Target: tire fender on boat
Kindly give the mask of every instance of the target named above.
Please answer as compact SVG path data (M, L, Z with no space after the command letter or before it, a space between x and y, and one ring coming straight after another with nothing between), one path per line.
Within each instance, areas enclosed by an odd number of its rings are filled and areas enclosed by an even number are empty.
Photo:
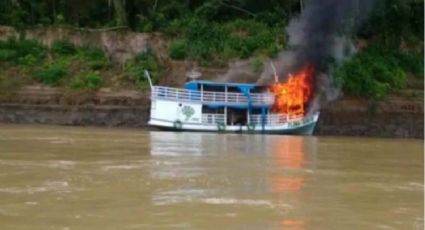
M255 129L255 124L247 124L247 130L250 131L254 131Z
M177 129L182 129L183 124L182 123L180 120L175 120L173 123L174 128Z
M226 127L224 123L220 122L217 122L217 127L218 131L225 131Z

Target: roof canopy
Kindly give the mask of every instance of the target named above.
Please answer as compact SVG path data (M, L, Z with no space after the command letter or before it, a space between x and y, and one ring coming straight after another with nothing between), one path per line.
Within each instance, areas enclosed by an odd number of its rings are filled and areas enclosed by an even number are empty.
M228 86L226 87L234 87L243 88L249 91L250 90L256 87L259 87L259 85L246 83L230 83L226 82L210 81L190 81L185 84L185 87L186 89L197 90L200 85L209 86L219 87L223 86L222 87Z

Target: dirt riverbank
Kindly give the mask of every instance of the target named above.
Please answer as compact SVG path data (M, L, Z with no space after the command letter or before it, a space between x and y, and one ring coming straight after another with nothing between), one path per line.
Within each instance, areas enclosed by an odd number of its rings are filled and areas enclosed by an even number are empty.
M0 123L46 124L88 126L129 127L148 128L146 124L149 117L149 93L129 90L117 91L112 91L108 89L103 89L97 92L65 92L59 89L39 86L29 86L23 88L13 95L5 96L0 99ZM363 99L343 98L335 102L323 106L319 122L315 131L316 135L372 136L381 137L424 138L424 116L422 103L395 97L379 102L369 102Z

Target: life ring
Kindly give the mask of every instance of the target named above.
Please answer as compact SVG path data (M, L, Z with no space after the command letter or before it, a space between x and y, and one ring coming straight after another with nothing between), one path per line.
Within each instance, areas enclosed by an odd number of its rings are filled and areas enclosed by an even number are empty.
M250 131L254 131L255 129L255 124L253 123L251 124L247 124L247 130Z
M217 127L218 131L225 131L226 126L225 125L225 124L221 122L217 122Z
M177 120L173 122L173 125L175 129L182 129L182 122L179 120Z

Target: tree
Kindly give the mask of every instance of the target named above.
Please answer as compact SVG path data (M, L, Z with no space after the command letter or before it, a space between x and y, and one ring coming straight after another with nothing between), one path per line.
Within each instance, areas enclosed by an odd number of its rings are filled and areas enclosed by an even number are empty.
M113 3L115 11L115 22L117 26L127 26L127 22L125 6L125 0L113 0Z

